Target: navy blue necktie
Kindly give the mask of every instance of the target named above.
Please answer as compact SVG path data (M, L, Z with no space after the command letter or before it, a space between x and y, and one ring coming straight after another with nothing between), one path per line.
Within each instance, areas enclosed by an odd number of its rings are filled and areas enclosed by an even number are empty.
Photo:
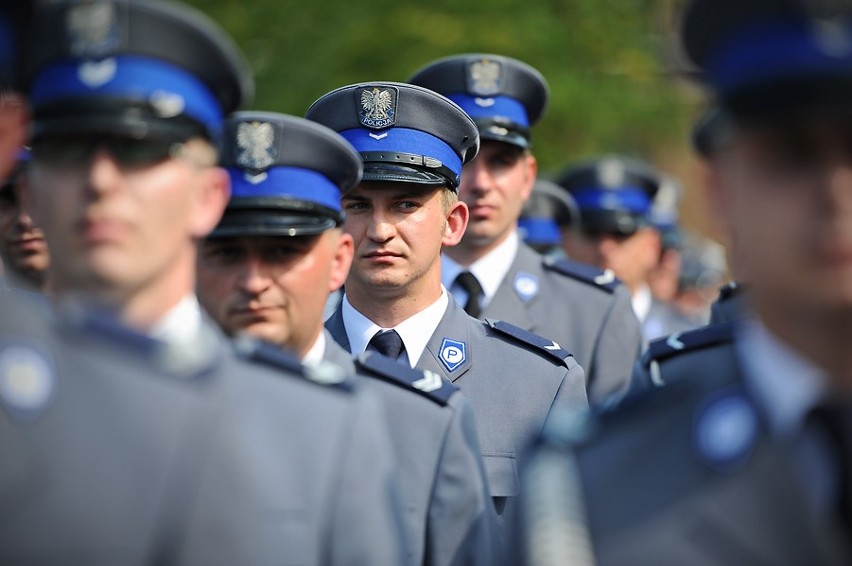
M405 348L401 338L395 330L378 331L370 341L368 345L368 349L372 349L389 358L397 360L402 352Z
M483 292L483 288L477 278L470 271L464 271L458 275L455 281L468 295L467 301L464 307L466 313L475 318L480 318L481 310L480 296Z

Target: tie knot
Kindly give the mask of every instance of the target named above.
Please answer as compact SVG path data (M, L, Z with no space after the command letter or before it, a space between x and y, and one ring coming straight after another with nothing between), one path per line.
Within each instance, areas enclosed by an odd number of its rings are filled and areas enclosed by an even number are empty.
M456 283L467 293L468 297L464 309L469 315L475 318L479 318L482 310L481 305L481 296L483 293L483 289L477 278L470 271L464 271L457 276Z
M368 347L376 351L385 356L395 360L398 359L401 353L404 349L404 345L400 336L395 330L378 331L369 342Z
M469 294L478 296L484 291L480 283L474 274L468 271L464 271L459 274L456 279L457 284Z

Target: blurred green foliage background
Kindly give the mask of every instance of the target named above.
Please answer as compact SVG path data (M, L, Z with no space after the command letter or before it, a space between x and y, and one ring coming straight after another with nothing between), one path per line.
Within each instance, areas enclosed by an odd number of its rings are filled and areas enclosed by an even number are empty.
M677 0L493 0L487 2L376 0L368 2L347 1L237 0L186 0L216 20L234 37L246 55L256 75L257 89L253 108L301 115L317 97L341 85L370 80L404 81L412 72L434 59L462 52L491 52L518 58L539 69L549 81L551 98L543 120L533 128L534 148L543 175L556 173L571 162L600 153L618 152L644 158L680 179L686 190L681 212L684 225L705 234L717 231L705 213L696 164L688 143L689 130L703 103L699 89L676 75L675 39L681 1Z

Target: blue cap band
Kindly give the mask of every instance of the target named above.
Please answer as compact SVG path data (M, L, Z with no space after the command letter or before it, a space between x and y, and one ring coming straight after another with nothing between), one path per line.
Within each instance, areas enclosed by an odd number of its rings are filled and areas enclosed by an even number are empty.
M451 147L435 136L418 130L403 128L391 128L378 131L359 128L341 131L340 134L360 152L395 152L426 156L438 160L457 175L461 175L462 165L461 159ZM376 139L370 135L382 138Z
M712 84L723 94L744 86L779 79L812 76L841 71L852 76L852 47L843 44L832 52L827 38L822 40L812 27L803 22L793 22L787 21L753 26L730 36L708 61L706 68ZM852 33L852 28L844 25L843 32ZM840 40L849 41L847 37Z
M452 94L447 97L457 104L472 118L504 118L523 127L529 127L529 122L526 110L522 103L515 99L507 96L485 97L477 97L466 94Z
M561 243L561 234L558 226L554 220L550 218L536 217L527 217L519 219L518 224L518 230L522 234L523 240L527 242L556 245Z
M341 193L338 187L322 174L312 170L290 167L272 167L254 178L263 180L253 183L246 179L251 176L243 170L234 168L228 168L231 181L231 198L246 198L271 197L290 198L313 203L332 209L339 212L341 208Z
M652 203L647 193L639 187L626 186L615 190L602 189L594 187L578 189L572 192L581 211L600 210L625 211L641 214L649 213Z
M69 98L98 95L119 97L147 101L159 97L179 96L183 105L179 113L193 118L201 123L212 133L218 132L223 121L222 110L212 92L195 76L180 68L159 60L138 56L122 55L95 61L65 60L41 71L33 84L30 100L35 107ZM84 79L87 72L92 74L85 83Z

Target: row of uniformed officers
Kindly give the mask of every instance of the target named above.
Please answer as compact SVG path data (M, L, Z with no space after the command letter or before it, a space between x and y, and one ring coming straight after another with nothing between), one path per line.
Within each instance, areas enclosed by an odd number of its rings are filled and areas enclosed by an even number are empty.
M588 405L615 405L631 385L631 370L644 344L628 290L606 270L535 254L518 236L517 221L538 173L529 133L547 103L547 85L537 71L519 61L495 55L462 55L435 61L403 83L367 82L341 87L316 99L303 118L245 109L253 82L238 49L211 20L181 4L154 0L56 0L25 5L4 1L5 79L27 100L2 107L3 168L10 169L22 143L31 147L23 197L51 252L45 295L8 290L0 294L0 517L0 557L3 563L256 564L539 564L656 562L733 557L745 563L811 556L820 541L775 554L746 545L721 554L703 554L706 533L676 519L686 500L705 500L715 482L687 474L696 466L735 472L744 468L760 434L760 413L734 376L730 352L669 368L688 351L731 343L734 323L656 342L636 368L632 384L640 392L589 422ZM783 59L763 78L789 82L818 68L833 79L847 71L844 56L817 50L812 14L794 1L783 7L724 2L725 18L709 18L709 1L695 0L686 23L691 56L703 66L711 52L713 86L723 85L725 117L705 134L730 171L769 158L749 146L739 155L739 131L755 115L753 65L775 54L749 26L780 20L773 40L808 54L791 72ZM575 173L577 205L618 210L605 218L632 234L656 192L652 173L624 160L605 160ZM832 308L841 312L847 246L838 211L837 230L820 241L832 280ZM730 27L749 31L740 39L752 58L728 60ZM747 335L772 353L775 327L755 323ZM345 291L325 322L326 298L345 284ZM754 289L766 278L759 265L747 273ZM723 520L746 519L738 507L722 510ZM719 539L724 550L737 543L733 535ZM755 242L737 242L744 258ZM729 498L739 506L741 494L732 485ZM776 242L752 233L767 250ZM697 463L687 454L694 440ZM21 250L37 244L22 237Z

